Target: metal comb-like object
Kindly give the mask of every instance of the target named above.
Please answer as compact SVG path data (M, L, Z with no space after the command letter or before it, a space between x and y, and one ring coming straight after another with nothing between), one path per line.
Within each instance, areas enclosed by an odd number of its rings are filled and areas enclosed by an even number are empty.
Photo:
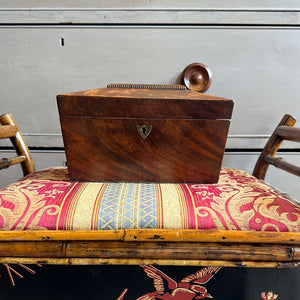
M182 85L177 85L159 84L125 84L122 83L118 84L109 84L108 83L107 88L119 88L138 89L163 89L180 90L186 90L186 87Z

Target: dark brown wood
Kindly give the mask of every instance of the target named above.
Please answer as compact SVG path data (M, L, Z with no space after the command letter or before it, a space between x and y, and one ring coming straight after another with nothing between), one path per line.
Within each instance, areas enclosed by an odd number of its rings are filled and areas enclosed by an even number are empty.
M15 149L18 156L8 159L9 166L20 163L23 171L24 176L29 174L35 171L35 167L28 147L12 115L10 114L5 114L0 116L0 139L5 138L10 138L11 141Z
M233 105L233 101L181 90L106 88L78 93L61 95L57 98L70 178L74 180L85 181L103 181L160 182L211 183L217 182L224 152ZM140 132L148 127L147 137Z
M279 126L277 129L277 133L282 139L287 140L298 142L300 142L300 128L296 127L284 126Z
M57 96L58 108L61 116L81 116L85 117L89 116L98 117L121 118L134 118L179 119L230 119L232 114L233 106L233 101L228 99L208 95L186 90L150 89L103 88L92 90L60 95Z
M209 120L166 120L144 119L108 119L84 118L79 123L77 117L65 117L62 123L62 128L67 136L65 144L68 162L68 168L70 177L75 180L88 181L106 181L177 182L187 182L206 183L217 182L225 145L229 124L226 120L213 121ZM150 135L144 139L139 136L135 126L144 124L153 126Z
M274 157L270 155L266 155L265 157L264 155L264 162L275 166L276 167L286 171L294 175L299 176L300 176L300 167L294 165L285 161L282 157Z
M121 242L117 241L111 242L85 242L73 241L68 243L61 252L68 257L95 257L104 258L151 259L155 259L206 260L215 260L220 259L226 261L230 260L237 261L245 260L260 261L292 261L294 258L292 252L294 247L288 246L277 247L272 245L255 245L242 244L220 245L216 243L204 243L172 242ZM0 244L0 254L1 252L1 242Z
M0 160L0 169L4 169L9 167L10 166L10 162L9 159L5 158L4 158Z
M209 88L211 84L212 80L212 73L210 69L205 65L200 63L192 63L186 67L182 73L181 78L181 83L183 84L189 89L193 91L201 92L202 93L206 92Z
M24 162L26 161L26 157L24 156L15 156L17 157L8 158L10 159L6 158L0 159L0 170L6 168L7 168L13 165Z
M253 175L258 178L263 180L264 179L269 166L269 163L264 159L267 155L274 156L285 138L285 136L289 136L289 139L295 140L295 134L295 130L286 129L287 127L291 127L295 124L296 120L290 115L286 114L282 119L272 134L270 138L267 142L258 159L254 168ZM277 133L281 131L282 136Z

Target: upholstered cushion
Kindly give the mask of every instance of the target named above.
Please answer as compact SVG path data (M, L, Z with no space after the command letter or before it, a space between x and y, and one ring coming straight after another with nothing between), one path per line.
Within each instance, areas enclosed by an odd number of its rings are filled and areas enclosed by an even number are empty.
M0 191L0 230L39 230L43 229L62 230L91 230L134 228L202 229L248 230L265 231L300 231L300 205L278 191L243 171L234 169L222 169L218 184L207 185L201 184L163 184L141 183L108 183L74 182L69 181L67 174L67 168L52 168L36 172L5 188Z

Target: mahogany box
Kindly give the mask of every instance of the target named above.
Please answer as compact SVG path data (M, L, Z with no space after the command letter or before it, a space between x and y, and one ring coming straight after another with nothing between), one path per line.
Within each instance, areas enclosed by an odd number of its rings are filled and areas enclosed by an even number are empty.
M182 86L146 85L111 85L105 88L58 95L57 100L69 174L70 179L74 181L149 182L172 183L217 183L223 157L233 106L233 100L211 96L187 90Z

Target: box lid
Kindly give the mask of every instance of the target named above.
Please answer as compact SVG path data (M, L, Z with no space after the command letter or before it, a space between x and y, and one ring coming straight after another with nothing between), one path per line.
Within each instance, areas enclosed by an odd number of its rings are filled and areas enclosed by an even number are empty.
M58 105L60 114L66 116L83 116L106 117L150 118L172 118L197 119L201 118L210 119L230 119L233 107L233 101L229 99L212 96L188 90L183 86L179 85L152 85L120 84L111 84L106 88L102 88L72 93L62 94L57 96Z

